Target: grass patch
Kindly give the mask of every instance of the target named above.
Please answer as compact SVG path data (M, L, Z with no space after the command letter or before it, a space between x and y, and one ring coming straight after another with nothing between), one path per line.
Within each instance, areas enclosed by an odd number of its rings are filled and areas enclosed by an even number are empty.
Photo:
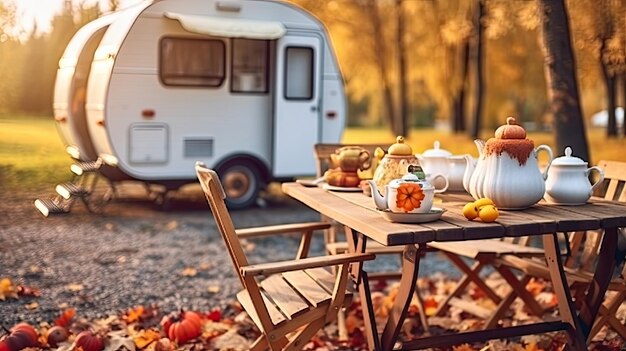
M0 119L0 187L7 189L14 189L19 186L30 190L67 181L70 176L69 167L71 160L64 150L64 146L57 132L54 120L50 118L43 118L35 116L23 116L11 118L2 115Z

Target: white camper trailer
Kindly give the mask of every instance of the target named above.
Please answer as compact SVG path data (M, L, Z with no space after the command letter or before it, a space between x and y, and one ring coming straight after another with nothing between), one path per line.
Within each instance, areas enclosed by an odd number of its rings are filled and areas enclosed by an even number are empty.
M125 10L108 27L95 54L88 80L86 110L89 134L97 154L108 154L117 157L119 169L134 179L164 185L172 189L195 180L193 163L200 161L217 170L225 184L231 206L243 207L253 203L260 189L269 181L316 173L312 146L318 142L339 143L345 124L345 100L341 75L327 34L321 23L302 9L282 1L248 0L154 0Z
M66 147L74 148L79 152L73 155L83 161L94 161L98 158L87 128L85 105L87 82L94 54L108 26L118 17L121 12L115 12L99 18L87 24L78 30L68 44L59 63L54 90L53 111L59 133Z

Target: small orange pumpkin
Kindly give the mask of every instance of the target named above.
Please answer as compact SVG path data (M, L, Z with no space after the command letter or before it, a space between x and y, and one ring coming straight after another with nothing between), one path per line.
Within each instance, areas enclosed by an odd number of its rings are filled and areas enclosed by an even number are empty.
M19 323L10 329L10 334L1 340L0 341L0 351L18 351L28 347L34 347L38 346L38 335L36 331L30 324L26 323Z
M95 334L87 330L80 333L77 337L75 341L75 348L81 347L83 351L100 351L104 349L104 345L103 341L100 336Z
M201 325L202 323L200 315L194 312L186 311L187 312L182 312L178 318L173 316L165 317L161 324L164 328L164 332L168 335L169 339L176 342L178 344L183 344L201 335L202 328Z

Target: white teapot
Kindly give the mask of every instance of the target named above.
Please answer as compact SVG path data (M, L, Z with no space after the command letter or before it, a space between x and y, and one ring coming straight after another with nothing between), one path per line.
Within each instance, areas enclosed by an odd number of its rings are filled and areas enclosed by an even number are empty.
M417 158L424 171L430 174L442 174L452 182L448 177L450 166L449 159L452 155L450 152L444 149L440 148L440 143L438 140L433 143L433 149L429 149L420 154L415 155ZM433 181L433 185L438 188L442 188L444 183L444 179L438 179Z
M526 138L526 132L523 127L516 124L515 118L508 117L505 125L499 127L495 133L495 138L490 138L486 143L476 140L480 155L476 168L472 173L468 184L471 195L476 199L487 197L493 200L498 208L512 210L528 208L541 200L545 192L545 182L553 158L551 149L545 144L535 148L532 140ZM547 167L543 173L538 169L537 154L541 151L547 152L549 159Z
M556 158L551 165L546 183L546 190L544 198L551 203L566 205L580 205L585 204L592 194L595 189L601 184L604 179L604 173L602 169L596 166L587 168L588 163L577 157L572 156L572 148L566 147L564 156ZM594 170L598 172L599 176L597 181L592 185L589 180L589 174Z
M368 181L372 189L371 193L377 207L382 210L388 210L395 213L426 213L431 210L433 202L434 194L444 191L448 185L446 180L444 189L437 189L427 180L427 176L422 170L420 166L413 165L409 165L407 174L398 179L394 179L385 186L385 195L381 195L379 190L375 181L371 180ZM433 178L441 177L440 173Z

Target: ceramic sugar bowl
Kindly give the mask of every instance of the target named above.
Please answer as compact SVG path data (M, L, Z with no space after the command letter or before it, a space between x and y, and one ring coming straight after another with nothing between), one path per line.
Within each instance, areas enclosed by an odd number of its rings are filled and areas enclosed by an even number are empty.
M544 197L548 202L563 205L581 205L585 204L592 194L595 189L601 184L604 179L604 174L602 169L596 166L588 168L588 163L579 158L572 155L572 149L568 147L564 150L565 155L554 159L548 173L548 178L546 182L546 191ZM598 179L594 184L590 184L589 175L592 171L598 172Z
M411 147L404 142L404 138L402 136L398 136L395 143L390 146L387 153L378 164L373 176L373 180L381 193L385 196L386 189L386 185L393 180L401 178L402 176L406 174L408 165L413 164L417 164L417 159L413 153Z

